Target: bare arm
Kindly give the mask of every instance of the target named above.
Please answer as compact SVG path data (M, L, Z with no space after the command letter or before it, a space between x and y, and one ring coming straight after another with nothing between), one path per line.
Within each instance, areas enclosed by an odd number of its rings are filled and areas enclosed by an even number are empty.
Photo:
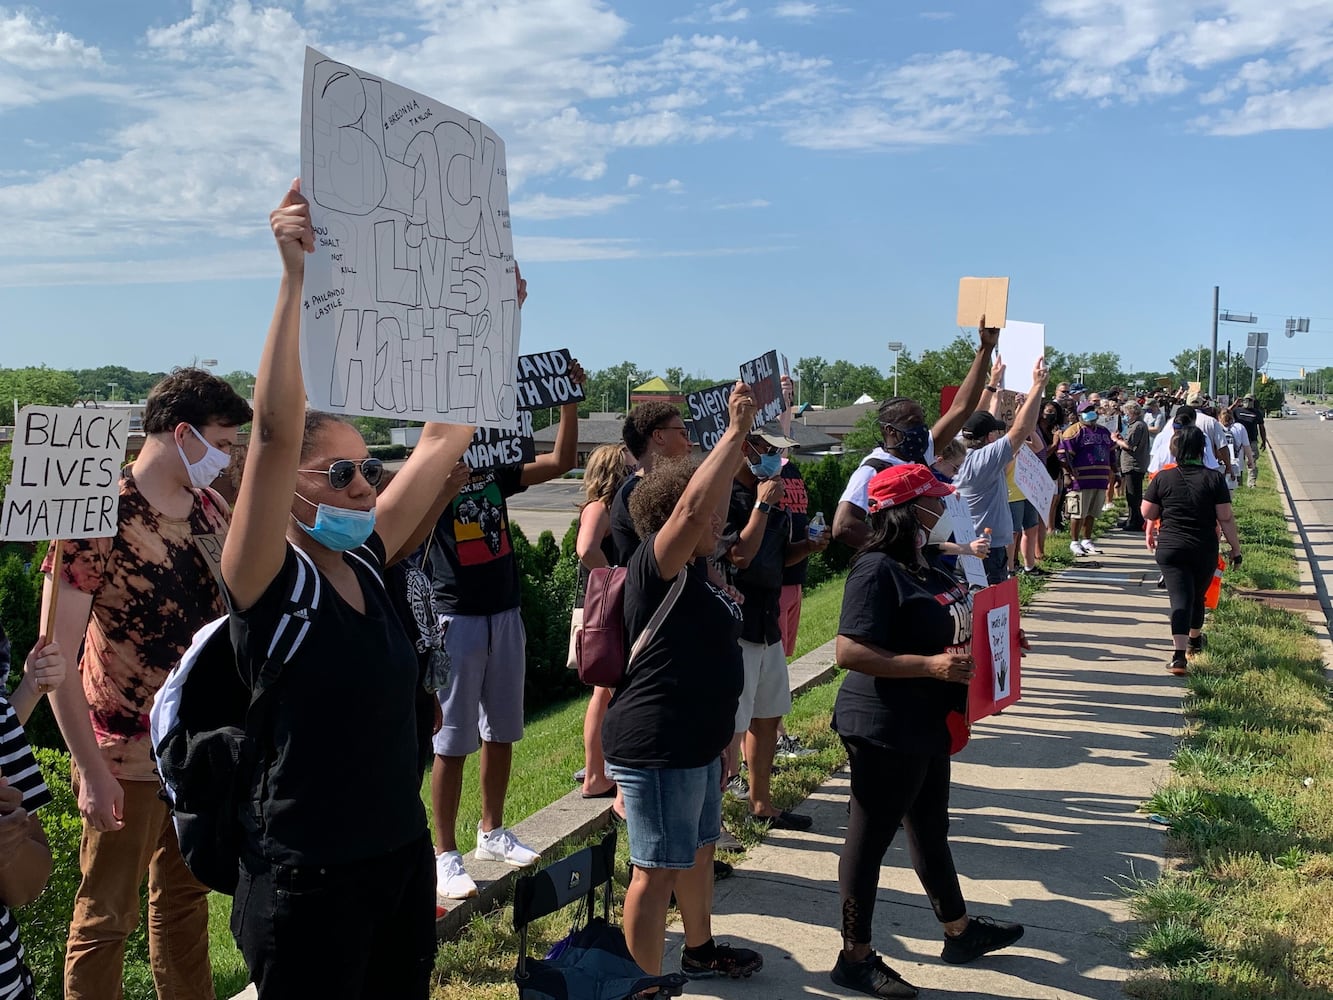
M1233 554L1239 554L1241 547L1232 506L1229 502L1225 504L1217 504L1215 508L1217 521L1222 532L1228 543Z
M443 496L440 484L448 482L473 436L473 427L466 425L427 423L423 429L422 436L409 459L378 500L376 508L376 530L389 554L402 551L410 540L422 533L429 534L428 524L435 523L427 517L433 509L442 510L451 498ZM461 482L452 495L457 495Z
M849 501L840 501L835 510L832 529L834 539L855 550L859 550L865 543L869 536L869 527L864 510Z
M879 678L901 679L926 677L961 683L970 682L974 659L968 654L944 652L930 656L894 653L869 643L840 634L836 637L835 656L837 664L844 669Z
M673 579L692 559L705 532L709 531L719 503L729 490L737 458L742 449L746 434L753 421L755 406L750 387L738 381L729 400L730 422L722 438L695 471L667 522L654 538L654 554L663 580Z
M1007 436L1015 454L1034 430L1043 401L1044 388L1049 374L1043 358L1038 360L1033 369L1033 382L1026 398L1015 416L1014 426L1008 429Z
M600 501L592 501L585 506L580 514L578 531L576 541L576 554L581 564L589 570L609 566L608 560L600 547L610 530L610 516L606 504Z
M388 558L387 564L391 566L401 561L426 542L446 507L459 493L470 477L471 471L466 464L460 461L456 463L446 479L432 506L411 536L398 551Z
M46 636L41 636L34 647L25 659L22 680L10 695L9 700L21 724L26 724L42 695L50 693L60 687L66 677L67 665L60 644L53 640L48 642Z
M308 204L300 192L298 179L269 219L282 258L283 272L273 314L259 366L254 389L254 415L245 471L222 553L222 576L236 606L241 611L254 605L280 571L286 556L285 540L303 437L306 399L300 366L299 345L301 297L306 254L315 248Z
M738 541L727 551L727 559L738 568L745 568L757 553L767 528L769 514L760 508L760 503L775 507L781 500L785 489L781 479L777 478L760 483L756 503L739 535Z
M998 328L986 328L984 315L980 322L980 345L967 375L964 379L950 408L931 428L931 435L936 447L940 448L958 435L967 419L977 408L984 386L992 351L998 343L999 333Z
M552 452L537 456L533 461L522 466L521 485L527 487L550 481L573 469L577 460L578 442L578 401L561 405L556 440ZM586 378L581 366L576 360L571 363L571 378L577 385L583 385Z

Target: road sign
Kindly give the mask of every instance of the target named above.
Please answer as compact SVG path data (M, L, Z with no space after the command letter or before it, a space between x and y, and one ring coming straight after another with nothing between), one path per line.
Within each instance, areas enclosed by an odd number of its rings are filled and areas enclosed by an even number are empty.
M1247 365L1253 370L1258 370L1263 368L1267 363L1269 357L1269 353L1266 347L1261 346L1257 347L1249 347L1245 352L1245 360Z
M1252 331L1247 334L1247 346L1252 348L1257 347L1266 347L1268 342L1268 332Z

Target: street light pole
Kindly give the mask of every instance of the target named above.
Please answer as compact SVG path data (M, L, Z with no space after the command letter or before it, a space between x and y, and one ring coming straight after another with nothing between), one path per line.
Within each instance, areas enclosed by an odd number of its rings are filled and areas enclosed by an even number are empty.
M633 379L633 375L627 372L626 379L626 413L628 414L630 410L630 397L631 383Z
M887 344L888 349L894 353L894 376L893 394L896 398L898 394L898 377L899 355L905 346L902 342L892 341Z
M828 395L829 383L824 381L823 386L823 407L826 411L828 407Z

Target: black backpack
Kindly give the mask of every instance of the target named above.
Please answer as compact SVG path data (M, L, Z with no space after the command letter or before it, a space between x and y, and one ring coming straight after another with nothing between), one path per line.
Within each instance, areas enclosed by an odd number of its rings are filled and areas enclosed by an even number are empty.
M196 878L211 889L230 895L236 890L243 833L242 816L255 805L247 800L259 753L253 735L268 731L273 686L283 666L290 662L315 621L323 594L323 584L311 558L294 545L299 567L264 663L253 687L237 663L226 614L201 628L157 695L150 713L152 745L162 786L162 798L168 803L184 860Z

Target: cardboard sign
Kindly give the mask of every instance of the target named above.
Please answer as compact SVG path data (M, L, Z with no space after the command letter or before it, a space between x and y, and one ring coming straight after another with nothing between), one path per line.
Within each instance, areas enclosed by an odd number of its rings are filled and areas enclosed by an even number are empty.
M1187 383L1188 393L1191 395L1202 392L1202 383L1199 381L1191 381Z
M572 359L567 348L544 353L519 356L517 366L517 395L519 408L529 410L562 405L583 400L585 396L582 386L574 383L570 375Z
M128 411L82 407L27 406L20 411L12 446L13 478L6 491L0 514L0 537L13 541L63 540L110 537L117 533L120 470L125 458L130 419Z
M525 410L519 412L519 429L511 429L478 427L469 446L461 459L473 470L495 467L521 465L535 460L535 454L531 411Z
M690 415L689 425L694 439L705 453L711 451L717 444L729 424L728 402L734 383L724 383L685 395Z
M310 405L331 412L516 429L518 408L515 380L519 341L519 309L510 222L504 142L481 122L440 102L306 49L301 122L301 179L314 227L316 248L305 264L301 314L302 368Z
M969 693L969 721L973 722L998 712L1021 699L1020 651L1018 633L1020 623L1018 580L1010 579L999 585L988 587L973 596L973 638L972 651L976 667Z
M757 407L752 429L757 430L780 417L786 406L782 393L778 354L775 349L740 366L740 380L750 387Z
M955 492L941 499L950 516L953 526L953 538L958 544L966 546L977 540L977 536L967 501ZM969 587L985 588L988 584L982 559L971 555L960 555L958 558Z
M1011 320L1001 330L998 350L1005 363L1005 369L1000 382L1001 388L1026 392L1032 384L1031 374L1038 359L1044 357L1045 351L1044 324Z
M1049 526L1051 507L1056 491L1056 484L1051 478L1043 461L1037 457L1029 445L1024 443L1016 455L1014 461L1014 483L1024 496L1036 509L1043 522Z
M1019 408L1021 404L1019 393L1012 390L1001 389L996 395L996 408L993 412L997 418L1003 422L1007 428L1013 426Z
M1009 277L964 277L960 278L957 315L957 324L961 327L976 327L984 316L988 328L1002 328L1006 325Z

